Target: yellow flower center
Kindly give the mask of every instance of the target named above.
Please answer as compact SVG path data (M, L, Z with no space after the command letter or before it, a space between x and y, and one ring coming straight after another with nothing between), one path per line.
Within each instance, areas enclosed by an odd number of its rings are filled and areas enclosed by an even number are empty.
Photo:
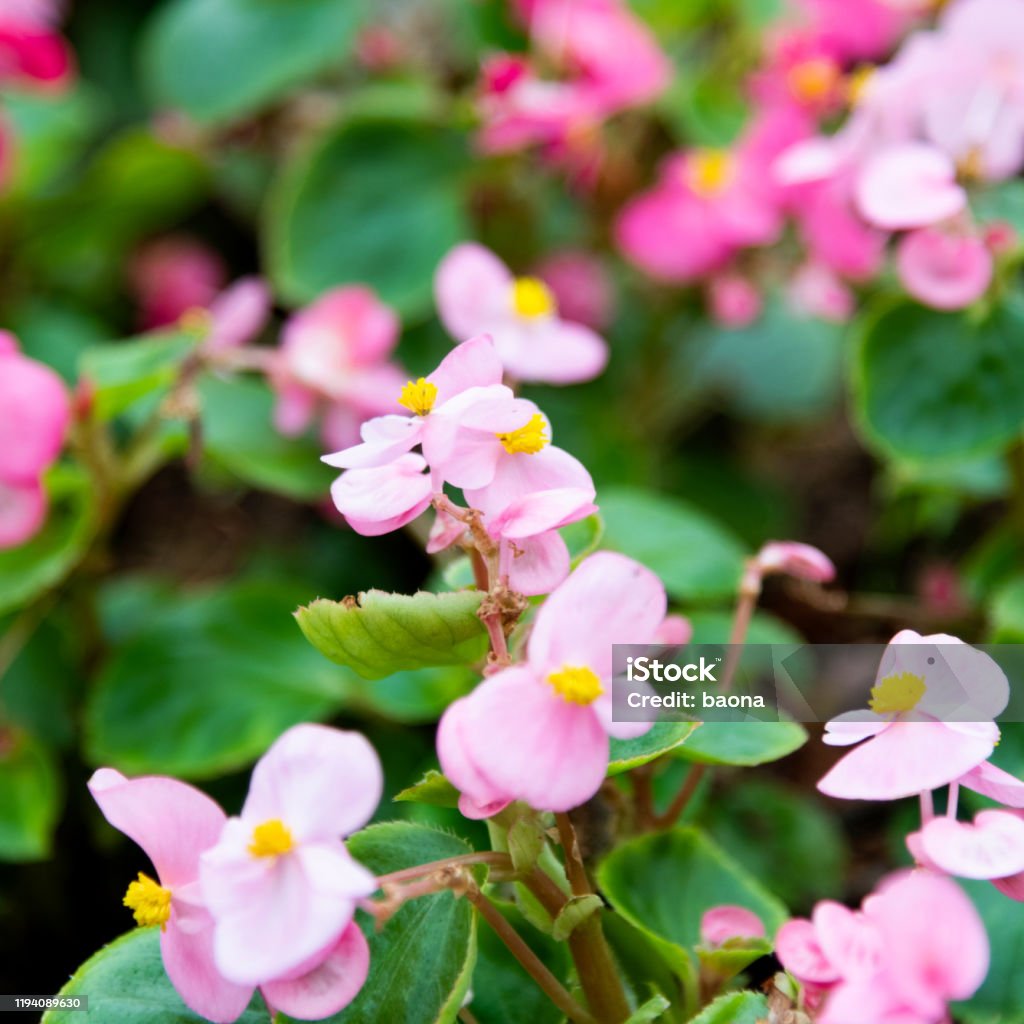
M983 180L985 175L984 153L980 146L973 146L957 161L957 170L960 178L967 183L975 183Z
M398 399L398 403L408 409L416 415L425 416L431 411L436 400L438 387L421 376L415 382L411 380L406 382L402 389Z
M687 159L685 174L687 183L693 192L701 198L710 198L726 190L732 182L736 171L736 159L728 150L722 149L705 148L696 150Z
M136 923L140 926L160 925L163 931L170 916L172 891L163 887L144 873L140 872L136 881L131 882L123 899L123 904L133 911Z
M794 98L804 103L818 103L827 99L837 86L842 75L836 62L826 57L808 59L794 66L787 73L787 85Z
M249 852L256 857L270 857L287 853L293 848L294 844L293 838L289 830L280 819L272 819L262 823L254 828L252 839L248 847Z
M880 715L896 714L911 711L918 703L926 691L926 685L923 677L907 672L886 676L880 684L872 688L869 706L872 711Z
M552 314L556 308L556 301L550 289L540 279L533 277L519 277L513 282L512 300L515 311L519 316L532 319Z
M875 65L866 64L858 67L849 74L846 81L846 90L848 101L851 106L856 106L865 98L877 73Z
M565 701L587 706L604 692L598 677L590 668L583 666L567 666L548 675L547 680L555 690Z
M513 431L506 433L499 433L495 435L509 454L535 454L542 450L550 442L550 438L545 433L547 426L543 416L538 413L533 415L531 419L523 426Z

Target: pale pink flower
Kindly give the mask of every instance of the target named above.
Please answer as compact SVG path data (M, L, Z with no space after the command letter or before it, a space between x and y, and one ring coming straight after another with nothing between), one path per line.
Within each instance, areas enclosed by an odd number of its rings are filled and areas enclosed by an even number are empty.
M189 310L208 309L223 287L226 279L226 271L220 256L205 244L186 236L172 235L148 243L137 252L129 265L129 277L140 311L141 326L145 331L176 324Z
M577 322L596 330L606 327L612 317L614 300L612 281L598 258L584 251L565 249L547 256L536 269L536 276L548 286L554 297L557 307L564 319Z
M435 294L439 315L449 333L460 343L481 332L491 336L506 372L518 380L565 384L588 380L598 375L607 363L608 353L606 342L587 326L561 319L553 293L541 280L529 277L515 278L508 269L492 252L475 243L464 243L450 251L439 266L435 280Z
M756 564L762 574L780 573L815 582L829 582L834 579L836 572L835 566L825 554L811 545L793 541L770 541L763 546L756 557Z
M719 905L708 910L703 914L700 923L700 933L702 945L710 948L721 947L731 940L754 939L763 938L766 933L764 924L756 913L742 906L728 905Z
M665 591L655 574L623 555L603 551L589 556L549 597L537 614L528 645L526 663L506 668L487 678L472 694L453 703L442 717L438 734L438 752L444 774L461 790L460 809L469 817L487 817L512 800L522 800L540 810L565 811L586 801L600 788L608 766L609 737L630 738L647 732L651 723L613 722L611 698L612 644L652 641L665 615Z
M684 616L677 614L669 614L664 619L652 639L652 643L668 646L682 646L689 643L693 635L693 628L691 622Z
M742 328L754 322L760 315L763 303L760 292L750 280L736 273L723 273L712 278L708 286L709 307L713 319L723 326L731 328Z
M899 242L896 253L896 265L900 280L910 295L925 305L942 310L961 309L977 300L987 291L993 276L993 261L991 252L982 239L956 230L944 231L937 228L925 228L906 234Z
M921 864L945 873L971 879L999 879L1024 872L1024 821L1015 812L993 809L979 812L972 823L963 822L947 816L936 817L924 824L920 830L907 836L907 845Z
M884 57L908 24L907 13L889 0L798 0L798 5L808 22L808 31L816 37L820 45L834 53L841 61L873 61Z
M380 301L371 289L356 284L331 290L291 317L283 328L281 346L268 376L278 397L274 415L276 428L288 437L304 433L319 412L323 416L321 432L324 442L334 450L356 443L360 425L369 418L395 411L405 375L389 360L398 339L400 325L396 312Z
M840 759L817 785L827 795L849 799L892 800L937 788L956 780L989 758L1000 734L994 719L1006 706L1009 694L1007 679L998 665L987 655L946 634L923 636L906 629L895 635L883 654L868 710L843 713L826 724L825 742L831 745L861 744Z
M383 781L380 763L372 747L361 735L306 723L291 728L277 740L255 766L247 799L239 817L228 819L215 845L200 856L200 878L203 899L214 920L213 955L220 974L237 983L259 985L304 974L327 958L352 923L357 900L370 895L377 887L375 878L349 855L341 838L366 824L380 800ZM359 945L353 932L348 939Z
M269 316L271 304L270 292L266 284L261 278L252 276L239 279L213 298L209 306L210 326L202 345L206 353L220 353L243 346L257 335L263 329Z
M791 306L800 314L837 323L845 323L852 317L855 307L855 298L850 289L832 269L823 263L811 260L798 267L789 280L786 293Z

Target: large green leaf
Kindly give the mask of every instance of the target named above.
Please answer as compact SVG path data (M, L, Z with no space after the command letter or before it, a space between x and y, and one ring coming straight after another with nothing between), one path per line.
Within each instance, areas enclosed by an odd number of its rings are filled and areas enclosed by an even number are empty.
M436 594L423 591L411 596L371 590L360 595L358 599L348 598L341 602L318 599L295 613L300 628L311 644L332 661L348 666L369 679L380 678L402 670L469 663L482 658L487 648L486 631L476 613L482 599L482 594L466 591Z
M788 918L786 908L699 830L680 827L670 831L651 834L626 841L610 853L598 868L601 889L616 911L634 926L676 949L679 956L688 955L700 940L700 920L706 910L722 904L740 905L754 911L763 921L770 935Z
M129 773L155 772L191 777L208 777L245 765L259 756L283 730L301 721L326 718L343 704L346 684L339 671L325 662L303 640L289 617L301 592L279 582L241 583L206 593L165 597L154 605L150 619L121 643L115 643L86 706L86 747L92 763L111 764Z
M265 382L250 379L206 377L201 381L199 389L202 410L203 452L216 464L249 484L299 500L318 500L327 495L331 481L337 473L319 461L320 447L307 438L289 439L278 434L272 423L274 399Z
M1024 423L1024 307L1015 298L979 321L974 311L952 314L936 312L908 303L888 307L868 321L860 333L854 375L854 389L860 420L870 440L883 450L912 460L954 459L1001 449L1019 434Z
M604 546L621 552L645 564L660 576L670 594L678 599L699 601L725 598L734 594L738 585L745 553L740 543L728 532L684 502L641 490L628 488L611 488L599 493L600 512L605 525Z
M379 932L365 915L359 915L370 946L370 972L362 991L348 1007L329 1019L330 1024L380 1024L392 1021L408 1024L450 1024L454 1021L470 983L476 954L475 923L469 903L445 892L409 901ZM452 835L421 825L393 822L369 827L347 841L352 854L378 876L408 867L470 852L466 843Z
M159 104L180 109L199 122L219 122L246 115L279 98L331 66L344 61L368 6L359 0L173 0L159 11L151 26L144 50L144 63L151 91Z
M430 306L433 273L445 252L469 234L461 205L460 180L467 158L464 141L449 131L401 122L355 122L343 124L331 131L287 172L271 205L267 227L267 259L275 284L287 301L305 303L332 286L352 282L367 283L404 315L421 316Z
M52 835L61 806L61 784L57 763L51 751L25 734L0 732L0 860L24 861L48 857L51 851Z
M615 775L649 762L685 744L699 725L694 722L656 722L644 736L627 740L611 739L610 744L610 758L608 774Z
M703 723L686 742L675 749L675 755L690 761L714 765L754 766L777 760L795 751L807 741L807 732L800 724L792 722L752 721L739 722L711 721Z
M44 1014L41 1024L80 1024L84 1020L101 1021L105 1024L206 1024L206 1019L188 1009L172 986L162 963L158 928L152 927L135 929L102 948L80 967L60 992L62 996L88 996L88 1013L77 1010L50 1010ZM267 1024L268 1019L265 1005L257 993L236 1024Z

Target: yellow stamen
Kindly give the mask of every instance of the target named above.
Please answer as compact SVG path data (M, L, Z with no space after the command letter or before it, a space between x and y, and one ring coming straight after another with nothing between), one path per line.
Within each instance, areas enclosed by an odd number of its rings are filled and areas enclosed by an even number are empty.
M533 415L531 419L523 426L513 431L506 433L499 433L495 435L509 454L536 454L550 443L550 439L545 433L547 425L542 415L538 413Z
M548 675L547 680L555 690L565 701L582 705L589 705L604 692L598 677L590 668L583 666L567 666Z
M736 159L728 150L705 148L696 150L687 158L685 170L686 182L694 193L702 198L710 198L726 190L733 181L736 171Z
M973 146L957 161L957 168L960 178L967 183L974 183L982 181L985 175L984 153L980 146Z
M438 389L436 385L420 376L415 382L411 380L404 385L397 402L419 416L426 416L431 410L436 400Z
M908 672L886 676L878 686L872 687L869 708L878 715L896 714L910 711L915 707L926 692L925 678Z
M876 77L877 70L874 65L866 64L858 67L851 72L846 80L846 94L850 106L855 106L862 102L869 92Z
M786 78L788 87L794 98L804 103L819 103L827 100L839 83L842 74L836 62L827 57L811 58L795 65L788 72Z
M143 927L159 924L164 931L171 912L171 891L163 887L144 873L140 872L136 881L131 882L123 899L123 904L133 911L136 923Z
M549 315L556 310L556 301L550 289L540 279L533 277L519 277L513 282L512 301L516 313L523 317L531 319Z
M280 819L271 819L254 827L252 839L248 847L249 852L255 857L267 857L280 855L288 852L292 849L294 844L292 836L289 830Z

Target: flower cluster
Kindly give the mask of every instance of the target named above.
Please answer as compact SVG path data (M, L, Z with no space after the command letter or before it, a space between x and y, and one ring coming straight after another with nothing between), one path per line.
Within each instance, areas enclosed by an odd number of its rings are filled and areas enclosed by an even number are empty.
M230 818L204 793L174 779L154 776L129 779L110 767L97 770L88 785L106 820L140 845L154 866L156 878L140 872L123 899L140 926L159 926L162 957L169 978L186 1004L215 1024L230 1024L246 1009L257 987L270 1008L301 1019L320 1019L336 1012L353 1000L367 977L370 951L353 917L358 902L377 890L376 878L349 855L342 839L367 823L379 802L383 781L377 754L361 735L318 725L297 725L283 734L255 766L247 798L239 816Z

